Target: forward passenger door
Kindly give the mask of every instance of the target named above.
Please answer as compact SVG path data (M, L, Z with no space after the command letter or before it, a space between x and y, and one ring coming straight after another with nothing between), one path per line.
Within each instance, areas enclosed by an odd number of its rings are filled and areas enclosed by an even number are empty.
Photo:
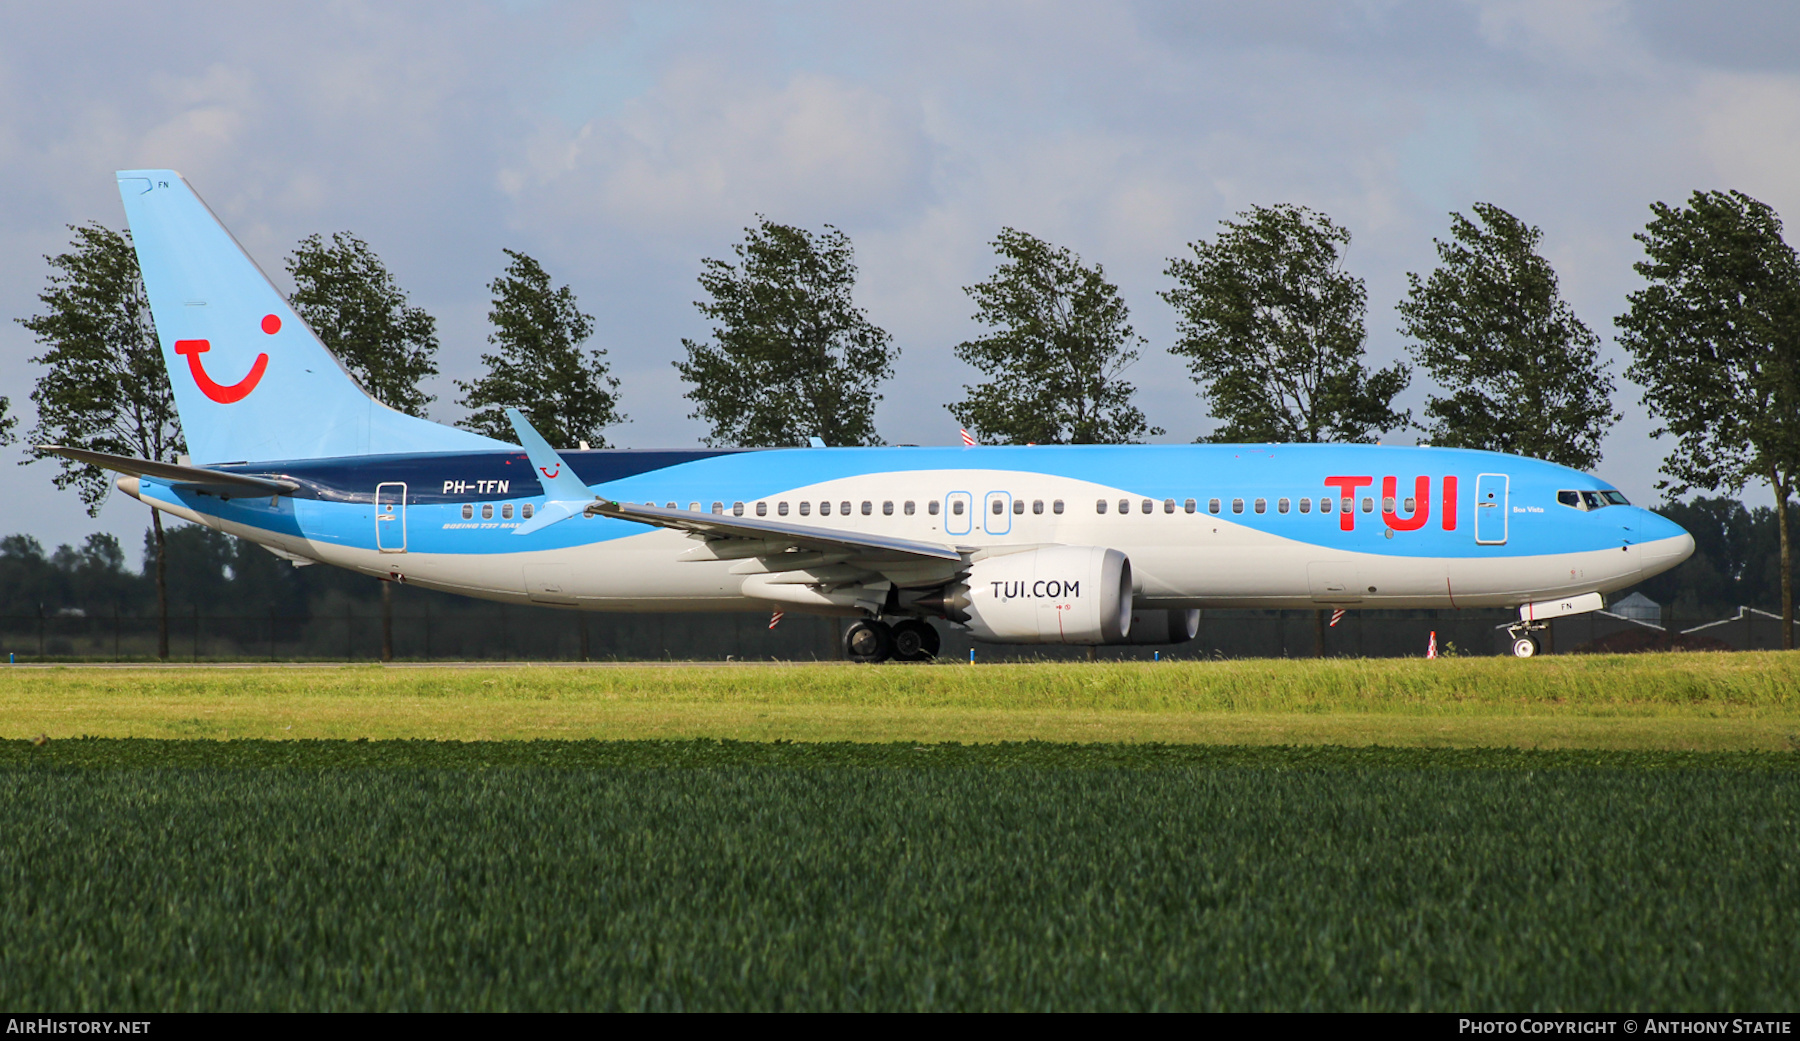
M1509 478L1507 474L1478 474L1476 492L1475 525L1476 543L1486 545L1500 545L1507 542L1509 522Z

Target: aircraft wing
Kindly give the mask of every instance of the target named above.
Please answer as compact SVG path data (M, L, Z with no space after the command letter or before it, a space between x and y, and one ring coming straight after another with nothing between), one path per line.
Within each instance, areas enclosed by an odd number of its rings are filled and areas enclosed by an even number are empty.
M219 495L255 496L288 494L300 488L297 483L289 480L240 474L205 468L123 456L57 445L38 445L39 451L136 477L152 477Z
M823 528L757 518L733 516L610 501L601 499L587 508L592 514L679 530L711 539L747 540L746 548L763 552L731 552L730 557L774 557L791 548L829 554L848 554L856 558L904 561L962 563L964 556L957 548L941 544L831 528ZM723 559L728 554L717 554L705 559Z

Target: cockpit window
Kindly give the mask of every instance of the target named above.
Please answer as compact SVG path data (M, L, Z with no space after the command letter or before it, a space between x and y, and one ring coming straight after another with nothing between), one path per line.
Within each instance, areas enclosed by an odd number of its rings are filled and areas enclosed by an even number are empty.
M1630 505L1623 494L1615 490L1593 491L1560 490L1556 493L1558 504L1586 511L1598 510L1611 505Z

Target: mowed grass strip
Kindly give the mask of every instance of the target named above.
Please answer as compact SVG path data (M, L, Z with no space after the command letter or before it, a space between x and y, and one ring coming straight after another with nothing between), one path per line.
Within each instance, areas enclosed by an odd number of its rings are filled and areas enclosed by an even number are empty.
M676 743L94 742L0 745L0 1004L17 1009L1126 1009L1793 1010L1800 962L1800 756L1439 750Z
M1780 653L1570 656L1524 662L1502 659L1063 663L860 667L828 664L739 666L481 667L20 668L0 670L0 735L253 738L729 738L753 740L984 741L1016 740L1724 749L1780 750L1800 745L1800 656Z

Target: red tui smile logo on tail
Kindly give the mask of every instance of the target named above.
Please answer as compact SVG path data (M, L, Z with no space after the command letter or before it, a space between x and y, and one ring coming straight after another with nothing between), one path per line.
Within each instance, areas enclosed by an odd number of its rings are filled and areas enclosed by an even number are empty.
M177 340L173 346L176 353L187 357L190 373L199 389L211 400L223 404L236 403L255 390L266 370L269 355L260 352L247 375L236 383L228 385L218 384L205 370L200 355L211 350L210 341L203 339ZM281 323L278 316L266 315L261 323L262 330L271 335L279 331Z

